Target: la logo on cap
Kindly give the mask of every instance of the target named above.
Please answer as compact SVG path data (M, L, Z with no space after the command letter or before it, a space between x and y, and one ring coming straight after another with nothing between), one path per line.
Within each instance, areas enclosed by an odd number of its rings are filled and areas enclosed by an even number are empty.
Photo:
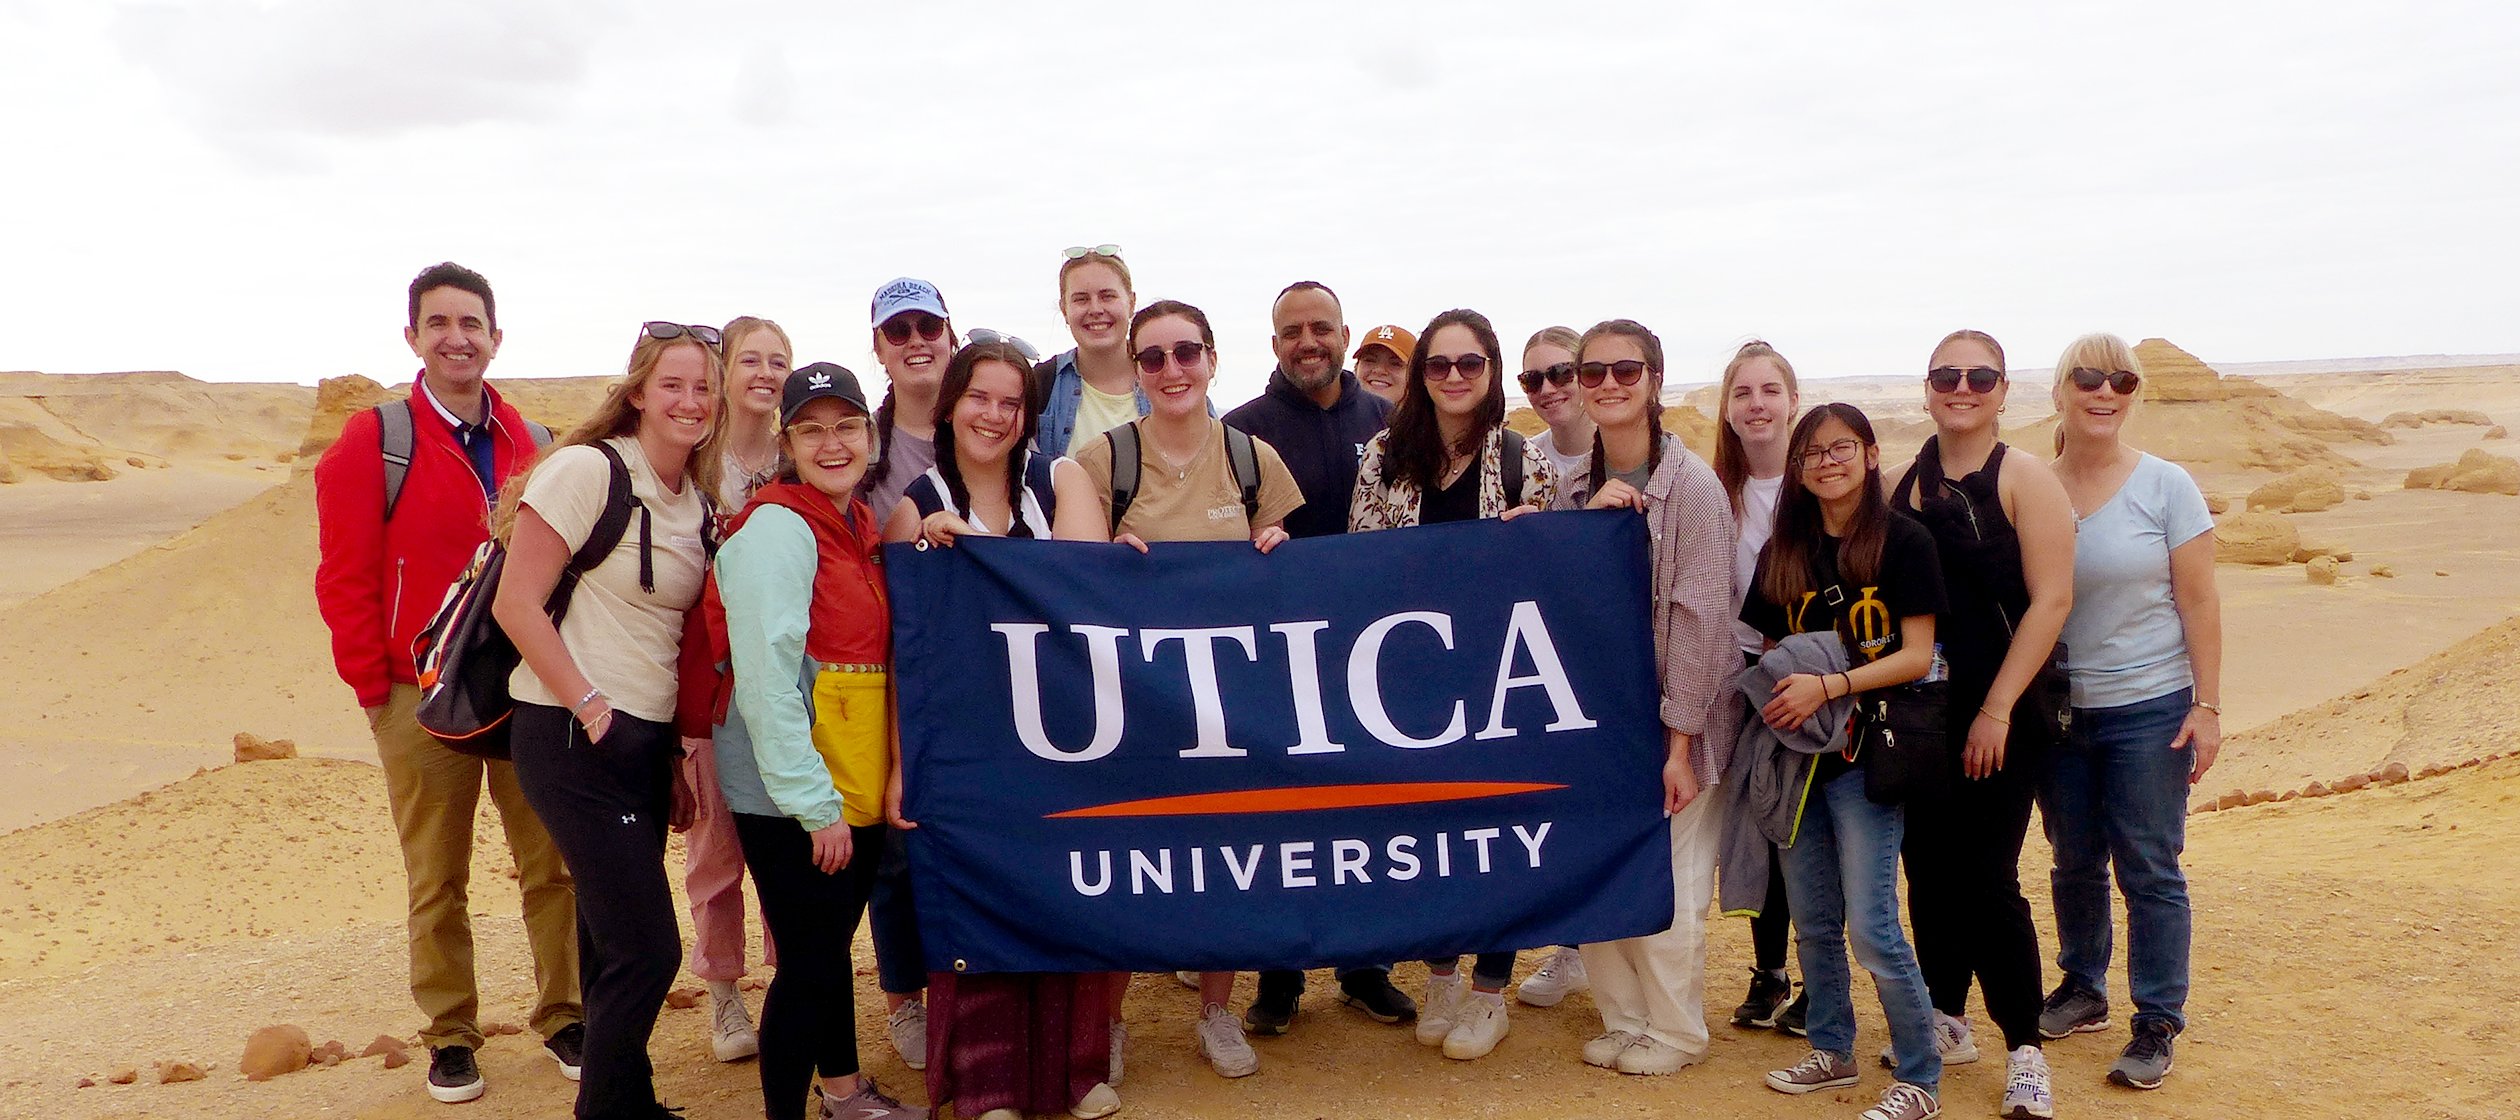
M832 383L830 373L823 371L816 371L809 375L808 384L809 389L816 390L828 388Z
M1375 337L1379 340L1387 341L1395 337L1393 327L1385 326L1378 329Z

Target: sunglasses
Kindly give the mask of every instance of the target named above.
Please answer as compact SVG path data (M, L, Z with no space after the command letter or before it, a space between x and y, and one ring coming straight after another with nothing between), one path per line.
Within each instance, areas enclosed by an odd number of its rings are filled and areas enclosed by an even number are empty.
M1168 349L1158 346L1151 346L1137 352L1133 357L1144 374L1151 375L1159 372L1163 369L1167 353L1183 370L1191 369L1210 349L1206 344L1195 341L1183 341L1174 344Z
M1571 362L1562 362L1540 369L1526 369L1519 374L1519 383L1526 394L1537 392L1544 380L1551 385L1565 386L1576 377L1576 365Z
M793 423L786 426L786 433L795 441L809 445L818 445L826 439L835 437L845 442L862 443L870 436L872 428L871 422L863 416L853 416L829 423L813 422Z
M1858 439L1846 438L1821 446L1805 447L1799 457L1800 464L1805 471L1818 468L1825 462L1845 463L1852 462L1861 452L1863 445Z
M1983 393L1991 392L2005 377L2004 371L1987 367L1962 367L1945 366L1929 369L1926 380L1930 388L1937 392L1947 393L1956 391L1965 379L1972 392Z
M1074 260L1089 256L1118 257L1122 250L1118 244L1106 243L1094 246L1071 246L1062 251L1065 259Z
M2122 396L2134 394L2141 381L2140 376L2130 371L2107 371L2089 368L2073 368L2069 374L2070 381L2078 388L2085 391L2096 391L2105 384Z
M907 344L914 330L925 341L937 341L946 331L946 321L932 314L921 311L905 313L888 320L880 328L885 338L894 345L898 346Z
M714 348L720 346L722 341L719 329L704 325L687 325L661 321L651 321L642 324L642 332L645 337L659 341L667 341L687 335L707 346Z
M1620 386L1635 386L1647 370L1644 362L1637 360L1622 360L1614 363L1590 362L1577 366L1576 377L1583 388L1595 388L1600 387L1606 377L1614 378Z
M1461 379L1468 380L1479 376L1489 364L1489 360L1485 355L1473 353L1454 358L1431 356L1426 359L1424 365L1424 376L1431 381L1442 381L1451 380L1457 372Z

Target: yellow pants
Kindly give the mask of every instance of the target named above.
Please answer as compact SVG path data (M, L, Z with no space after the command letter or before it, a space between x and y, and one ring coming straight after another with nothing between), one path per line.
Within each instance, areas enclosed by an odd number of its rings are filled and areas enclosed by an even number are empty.
M813 691L812 743L825 762L843 802L843 820L854 828L882 823L883 798L890 774L890 734L892 719L888 673L822 670L816 674Z

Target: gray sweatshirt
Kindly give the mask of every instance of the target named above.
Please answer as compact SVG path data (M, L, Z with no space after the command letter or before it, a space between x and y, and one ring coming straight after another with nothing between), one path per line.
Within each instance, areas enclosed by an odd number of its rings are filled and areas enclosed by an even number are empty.
M1732 753L1720 853L1719 908L1727 915L1757 914L1764 902L1774 848L1792 845L1807 798L1814 755L1847 747L1847 727L1855 702L1847 695L1828 700L1794 732L1780 732L1768 726L1759 713L1772 696L1775 683L1797 672L1824 675L1847 671L1851 663L1840 638L1831 630L1789 636L1740 674L1737 687L1748 707Z

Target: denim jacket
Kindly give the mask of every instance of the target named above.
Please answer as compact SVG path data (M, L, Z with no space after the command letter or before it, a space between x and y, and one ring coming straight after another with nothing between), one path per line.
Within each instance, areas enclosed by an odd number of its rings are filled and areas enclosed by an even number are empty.
M1071 349L1049 360L1050 382L1034 432L1034 450L1054 456L1067 454L1081 404L1084 384L1077 363L1077 350ZM1150 409L1150 403L1141 386L1132 386L1137 412L1143 417Z

